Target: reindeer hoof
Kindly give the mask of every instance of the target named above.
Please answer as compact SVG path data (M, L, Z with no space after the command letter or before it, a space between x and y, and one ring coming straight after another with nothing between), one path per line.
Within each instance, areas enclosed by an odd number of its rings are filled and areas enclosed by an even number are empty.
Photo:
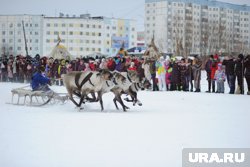
M82 107L76 107L77 111L80 112L85 108Z
M142 103L138 103L139 106L142 106Z

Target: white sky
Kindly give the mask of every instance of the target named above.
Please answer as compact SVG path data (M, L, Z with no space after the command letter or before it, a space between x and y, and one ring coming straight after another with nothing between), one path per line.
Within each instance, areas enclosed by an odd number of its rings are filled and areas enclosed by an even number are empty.
M48 16L57 16L61 12L65 14L74 15L78 15L83 14L88 12L93 16L104 16L111 17L132 19L136 19L138 23L138 29L142 31L144 24L144 6L145 0L66 0L68 1L62 0L0 0L0 14L44 14ZM238 4L245 4L250 5L250 0L219 0L221 1Z

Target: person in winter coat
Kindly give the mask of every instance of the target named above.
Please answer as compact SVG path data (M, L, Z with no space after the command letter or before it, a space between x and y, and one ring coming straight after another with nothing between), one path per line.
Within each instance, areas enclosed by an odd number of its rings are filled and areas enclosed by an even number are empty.
M245 59L244 63L245 69L245 77L247 82L248 90L247 94L250 95L250 55L248 55Z
M76 65L76 71L84 71L86 67L85 68L84 60L81 59L80 61L79 59L79 63L77 67ZM72 68L74 66L72 62ZM75 63L77 63L76 61Z
M155 65L157 70L158 78L158 80L159 84L158 84L160 92L161 91L166 91L166 72L165 65L165 61L163 56L162 55L158 61L156 61L156 65Z
M194 82L194 87L196 88L195 92L201 92L200 82L201 78L201 69L202 63L201 59L197 56L195 56L193 63L192 69L193 67Z
M212 92L215 93L215 81L214 76L218 66L219 60L219 58L217 54L215 55L214 56L214 57L212 61L211 74L212 88Z
M208 88L209 89L205 92L210 93L211 91L211 82L212 84L211 79L211 73L212 67L213 55L210 55L210 56L205 65L205 70L207 74Z
M190 59L185 60L188 62L186 62L187 66L187 77L186 75L187 79L187 89L189 92L189 84L191 88L190 87L190 92L193 92L193 79L194 81L192 66L193 61L194 60Z
M235 69L235 61L233 57L231 56L229 56L228 59L225 59L222 64L223 65L225 66L225 73L227 77L226 77L228 81L228 83L230 90L229 94L234 94L235 92L235 84L236 80Z
M135 67L135 63L133 62L132 61L128 69L130 71L137 71L137 68Z
M57 79L56 84L60 86L63 85L62 78L61 79L62 74L66 74L67 73L66 60L64 59L62 59L59 66L58 65L57 75Z
M156 65L155 67L156 62L154 58L151 58L149 61L149 65L150 69L149 67L151 75L151 76L153 83L153 91L159 91L159 88L157 84L156 75Z
M182 58L180 63L179 64L180 71L181 75L181 82L182 90L184 91L188 91L188 88L187 84L188 86L187 76L187 72L188 70L187 65L185 61L185 58Z
M114 71L116 66L116 65L115 61L111 58L109 58L107 63L107 67L110 71Z
M243 78L244 72L244 57L241 53L238 57L237 61L236 62L235 72L236 74L238 84L238 88L236 89L238 89L236 93L240 94L244 94L244 76Z
M101 62L99 66L100 69L108 69L107 64L107 62L105 58L102 58Z
M172 68L170 65L170 61L167 59L165 63L166 75L166 87L168 91L170 90L171 82Z
M11 82L13 82L13 75L12 66L12 62L10 59L7 66L8 77L8 81Z
M180 68L178 64L179 63L177 59L176 58L172 58L171 61L172 61L171 64L172 69L171 82L171 86L170 90L173 91L177 90L180 91L181 89L181 77Z
M214 79L216 80L217 86L217 92L215 93L224 93L224 83L226 79L225 71L222 69L222 64L219 63L218 66L217 70L216 70Z
M33 91L42 90L40 91L45 91L45 92L50 90L50 87L49 89L48 84L51 85L50 79L48 78L44 75L45 69L43 66L40 66L36 73L32 76L31 86Z

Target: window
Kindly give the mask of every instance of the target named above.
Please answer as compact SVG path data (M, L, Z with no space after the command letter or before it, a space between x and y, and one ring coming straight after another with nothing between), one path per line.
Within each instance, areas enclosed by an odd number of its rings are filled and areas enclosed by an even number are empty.
M9 47L9 50L13 50L13 47Z
M18 48L16 49L20 51L21 49L21 47L16 47Z
M35 27L38 27L38 24L35 24Z
M73 32L71 31L70 30L69 35L73 35Z
M21 39L18 39L18 42L21 43Z
M10 28L14 27L13 26L12 22L10 25Z
M80 32L80 35L83 35L83 32Z
M86 35L89 36L89 32L86 32Z
M92 36L95 36L95 32L92 32Z
M65 35L65 31L62 31L61 34L64 35Z
M46 43L50 43L50 40L48 39L46 39Z
M35 43L39 43L39 40L37 39L36 38Z
M86 27L89 28L90 27L88 23Z
M62 27L66 27L66 26L63 22Z
M55 22L54 27L58 27L58 24L56 23Z
M98 36L101 36L101 33L98 33Z
M30 35L32 35L32 31L30 31Z
M2 39L2 41L4 44L6 40L4 39Z
M47 27L50 27L50 23L47 23Z
M54 35L59 35L59 33L60 32L56 31L55 30Z
M97 26L93 25L92 24L92 28L95 28Z
M80 24L80 27L84 27L83 24Z
M73 27L73 24L69 24L69 27Z
M92 43L95 44L95 40L92 40Z
M13 35L13 31L10 31L9 34L12 35Z
M100 30L102 27L101 25L98 26Z
M39 33L37 32L35 32L35 35L39 35Z
M21 23L18 23L17 26L20 27L21 27Z
M5 31L2 31L2 35L5 35Z
M50 31L46 31L48 32L45 34L50 35Z

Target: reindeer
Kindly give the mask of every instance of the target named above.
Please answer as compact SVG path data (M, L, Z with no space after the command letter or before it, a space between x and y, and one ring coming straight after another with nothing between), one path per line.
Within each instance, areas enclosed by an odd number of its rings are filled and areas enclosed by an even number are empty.
M142 106L142 104L137 98L137 92L141 90L148 89L151 87L151 83L145 78L143 78L141 82L135 83L132 84L129 88L129 89L124 92L125 94L130 95L132 99L127 98L123 99L128 102L133 102L134 107L136 103L137 104L139 104L137 105Z
M108 81L107 83L103 85L102 89L98 92L98 96L97 100L94 93L92 93L93 99L89 101L91 102L95 102L100 101L101 108L103 111L103 106L102 95L105 93L110 92L110 91L114 93L115 96L113 100L115 105L118 110L117 101L120 103L123 108L124 111L126 111L126 109L130 109L126 106L125 106L121 98L121 94L122 94L127 90L129 89L132 84L139 81L139 76L138 78L137 72L133 71L123 72L119 72L115 71L114 73L113 71L113 78L112 82Z
M112 73L107 70L102 70L98 72L96 71L75 72L71 72L67 74L63 75L63 81L69 95L69 99L80 109L82 109L81 106L82 102L83 104L84 99L89 93L98 92L102 89L103 85L106 84L106 81L111 80L113 75L112 74ZM73 95L80 97L80 100L78 104L75 100L74 101Z
M117 100L121 105L122 107L124 112L127 111L125 110L130 108L126 106L123 102L121 98L121 95L128 90L130 86L134 83L139 82L139 77L136 71L129 71L127 72L121 72L121 73L126 79L126 80L125 84L120 84L119 86L119 84L112 89L111 88L111 92L113 92L115 96L115 99L114 97L113 101L117 109L119 109L117 104Z

